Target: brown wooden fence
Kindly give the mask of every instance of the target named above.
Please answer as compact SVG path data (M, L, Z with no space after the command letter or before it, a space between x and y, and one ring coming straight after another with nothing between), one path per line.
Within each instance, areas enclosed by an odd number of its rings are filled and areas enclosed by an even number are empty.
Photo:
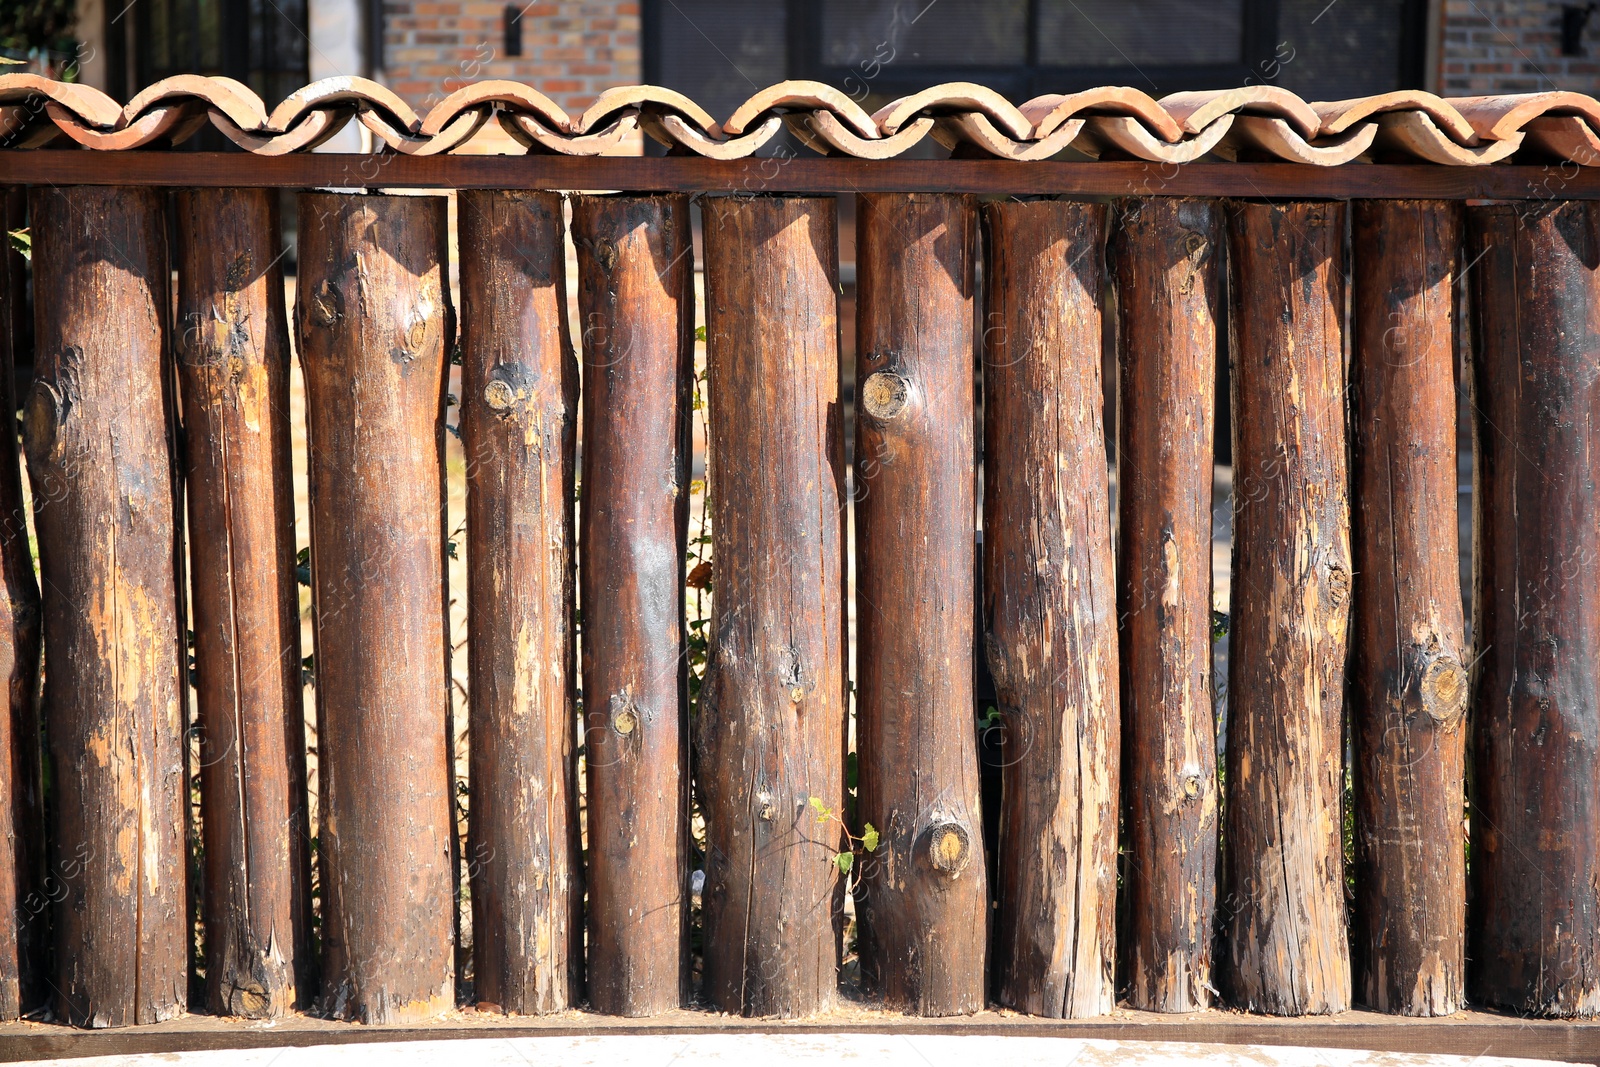
M0 153L0 182L27 184L33 311L33 379L18 404L38 551L34 570L15 440L0 436L0 582L13 624L0 630L10 714L1 715L0 1021L40 1009L78 1027L147 1024L190 1009L255 1018L306 1010L375 1023L437 1016L467 998L485 1012L650 1015L698 1003L737 1015L797 1017L834 1007L850 920L868 1004L929 1017L1000 1007L1051 1018L1231 1008L1276 1015L1451 1015L1466 1006L1571 1018L1600 1012L1600 513L1594 457L1600 420L1600 179L1574 166L1556 190L1538 166L1193 164L1154 186L1128 163L1016 163L793 160L754 194L708 161L392 159L382 184L457 187L460 313L453 307L447 199L437 195L300 192L293 324L286 313L277 187L325 185L329 161L144 153ZM703 230L706 420L712 607L701 683L685 613L693 477L695 215ZM1231 391L1233 564L1226 679L1213 679L1212 545L1215 384L1224 340ZM452 698L444 454L453 387L465 460L469 699ZM313 649L301 649L291 446L291 328L304 381ZM856 199L855 379L842 381L836 200L868 172L877 188ZM1474 431L1474 597L1464 615L1457 544L1457 364ZM1000 738L998 815L984 831L979 734ZM311 825L301 673L314 653L316 826ZM1294 187L1285 169L1316 176L1318 199L1222 198ZM1115 337L1117 410L1103 410L1102 344ZM567 237L577 249L578 342L567 322ZM575 177L625 194L563 197L547 190ZM461 769L472 795L464 842L454 816ZM458 763L454 715L465 715L471 751Z

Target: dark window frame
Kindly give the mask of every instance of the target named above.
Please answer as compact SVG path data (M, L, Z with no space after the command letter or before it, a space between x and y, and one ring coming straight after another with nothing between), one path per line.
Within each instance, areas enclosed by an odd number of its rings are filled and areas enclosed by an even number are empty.
M1103 85L1129 85L1158 97L1181 90L1224 88L1255 82L1271 83L1276 78L1273 62L1278 44L1279 0L1243 0L1241 63L1150 67L1112 66L1094 67L1045 65L1038 56L1040 0L1027 0L1027 62L1011 66L935 64L891 64L880 69L869 83L874 96L899 97L945 81L973 81L992 87L1017 102L1049 92L1072 92ZM786 21L787 77L822 81L850 91L859 84L859 70L822 63L823 5L817 0L784 0L765 8ZM1400 70L1396 72L1400 85L1421 86L1424 81L1428 1L1401 0ZM672 0L643 0L641 10L643 80L652 83L661 80L661 20Z

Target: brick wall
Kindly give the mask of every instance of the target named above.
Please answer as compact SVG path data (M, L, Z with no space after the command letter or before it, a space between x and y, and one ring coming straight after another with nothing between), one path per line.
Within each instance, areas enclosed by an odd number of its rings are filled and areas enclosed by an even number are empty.
M456 88L475 81L504 78L528 83L574 114L582 112L604 88L641 81L640 4L600 0L558 0L525 4L522 17L522 56L504 55L504 3L490 0L388 0L384 4L384 81L421 113ZM472 144L481 151L507 150L510 140L491 122Z
M1592 94L1600 90L1600 9L1591 18L1582 38L1586 56L1574 57L1560 55L1562 3L1557 0L1443 0L1440 89L1443 96L1493 95L1557 89L1568 89Z

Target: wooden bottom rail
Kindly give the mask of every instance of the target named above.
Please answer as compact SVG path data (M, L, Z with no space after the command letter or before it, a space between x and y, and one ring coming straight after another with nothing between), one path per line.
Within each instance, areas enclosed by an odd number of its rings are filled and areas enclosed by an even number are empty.
M1300 1020L1218 1011L1173 1015L1121 1010L1103 1016L1072 1020L1052 1020L993 1011L935 1020L850 1007L800 1020L742 1019L705 1011L679 1010L646 1019L624 1019L575 1010L542 1017L511 1018L468 1013L432 1022L378 1026L360 1026L295 1014L270 1027L198 1014L144 1027L82 1032L53 1024L0 1023L0 1062L204 1050L276 1048L403 1041L523 1037L682 1036L697 1034L828 1034L1013 1036L1268 1045L1480 1056L1508 1056L1600 1064L1600 1021L1528 1019L1473 1010L1438 1019L1402 1018L1363 1010Z

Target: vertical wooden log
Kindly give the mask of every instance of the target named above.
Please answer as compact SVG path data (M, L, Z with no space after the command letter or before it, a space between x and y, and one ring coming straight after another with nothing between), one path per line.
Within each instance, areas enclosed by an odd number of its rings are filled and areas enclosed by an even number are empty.
M38 692L41 634L39 589L30 555L21 483L15 418L12 273L19 269L9 248L0 253L0 598L0 678L4 678L6 707L0 709L0 827L0 1021L13 1020L44 1002L49 929L46 887L43 883L46 843ZM11 189L0 191L0 232L23 226L23 217L7 218Z
M74 1025L102 1027L159 1021L185 1010L188 971L185 855L184 700L175 555L175 501L168 433L167 322L169 311L165 193L148 188L35 188L31 201L36 293L37 372L26 407L25 432L44 587L44 640L51 668L43 691L53 780L54 841L51 874L65 884L55 914L55 1012Z
M694 309L690 207L685 196L619 197L584 196L572 202L584 354L582 551L583 677L586 697L585 760L588 790L588 961L590 1005L602 1013L638 1016L679 1008L689 997L688 920L689 792L683 565L687 534Z
M1005 732L996 949L998 1000L1019 1011L1052 1018L1100 1015L1114 1007L1115 917L1120 726L1109 491L1103 425L1100 292L1106 223L1105 206L1060 200L985 204L987 239L985 354L984 614L986 651Z
M972 654L975 493L973 353L976 207L973 197L956 194L862 194L857 201L858 297L855 476L858 630L858 822L874 824L882 839L874 853L864 855L856 897L863 985L889 1008L936 1016L978 1011L986 1005L987 887L972 706Z
M1351 483L1354 590L1348 702L1355 742L1355 897L1353 943L1359 999L1377 1010L1417 1016L1447 1015L1460 1008L1464 980L1465 850L1463 763L1467 683L1458 550L1454 280L1461 231L1460 206L1447 202L1367 200L1355 203L1352 244L1354 291L1351 417Z
M318 719L323 965L321 1006L335 1016L371 1023L433 1016L454 1006L451 764L445 604L443 447L446 357L454 326L445 279L446 211L444 198L306 193L300 196L299 284L295 321L305 380L308 433L315 680Z
M279 213L274 190L207 190L181 191L176 202L179 261L177 353L181 379L189 510L198 718L201 736L201 803L205 853L206 999L209 1012L275 1018L294 1008L311 989L309 838L289 413L289 346L280 261Z
M1329 202L1270 203L1238 202L1228 205L1232 304L1231 363L1234 416L1234 523L1225 824L1223 925L1225 990L1238 1008L1275 1014L1322 1014L1346 1010L1351 1002L1351 978L1345 923L1342 839L1343 740L1341 732L1347 623L1351 583L1343 383L1345 206Z
M1474 738L1471 812L1473 904L1470 922L1469 989L1474 1000L1534 1015L1589 1016L1600 1011L1600 763L1600 498L1595 440L1600 431L1600 205L1584 202L1488 205L1470 208L1467 260L1473 264L1474 389L1477 412L1476 666L1472 683Z
M710 400L709 440L715 581L711 647L697 726L707 843L704 901L706 995L721 1010L749 1015L799 1016L823 1010L835 1001L837 960L831 917L840 835L809 803L814 796L835 813L843 807L844 643L842 417L839 408L836 202L831 198L730 198L704 200Z
M561 198L554 193L465 191L460 196L459 224L463 313L462 432L468 467L467 528L471 755L469 823L477 997L509 1013L535 1014L574 1007L582 991L582 872L577 815L572 536L578 377L567 324Z
M1210 200L1145 199L1124 204L1113 243L1120 323L1121 373L1118 606L1125 778L1127 939L1124 950L1130 1006L1146 1011L1189 1012L1210 1007L1218 834L1215 718L1212 701L1211 598L1212 484L1215 370L1223 242L1221 206Z

